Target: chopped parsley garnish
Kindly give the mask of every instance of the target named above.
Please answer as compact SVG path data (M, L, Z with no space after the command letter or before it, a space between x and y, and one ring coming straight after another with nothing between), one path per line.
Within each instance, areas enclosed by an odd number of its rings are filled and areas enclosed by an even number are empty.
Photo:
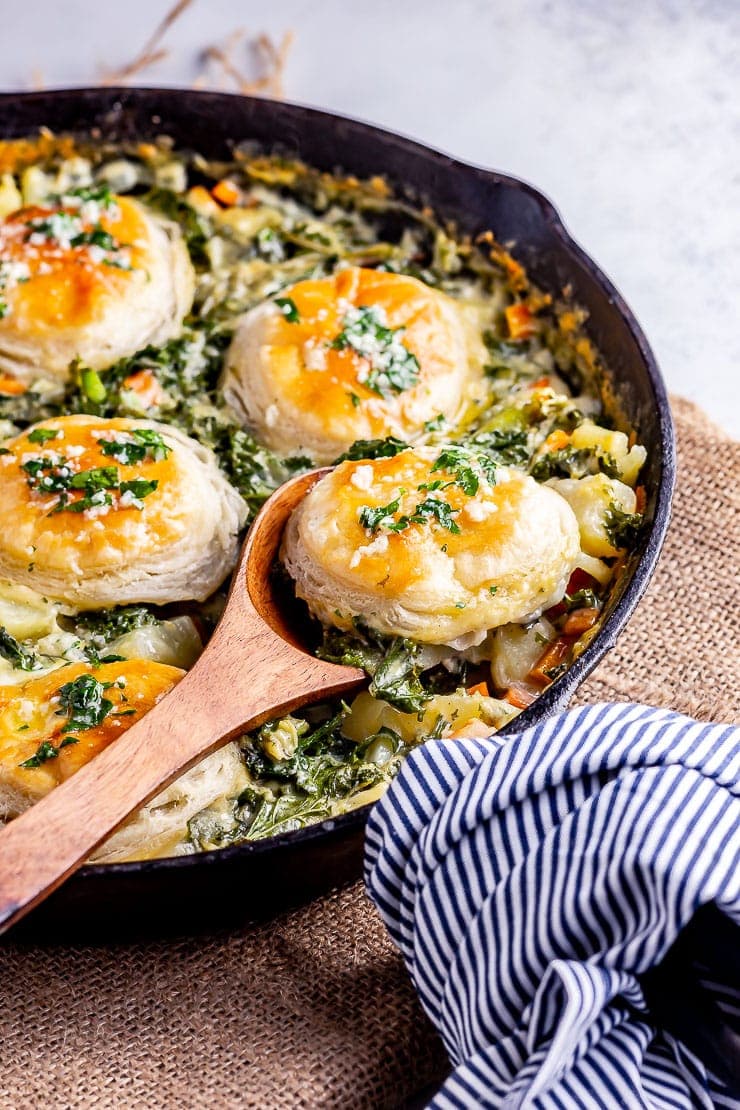
M374 393L386 398L404 391L417 384L420 370L418 359L399 339L404 327L394 329L386 325L384 312L376 306L352 306L344 316L342 330L330 344L332 349L339 350L350 348L366 359L370 365L369 371L358 373L358 381Z
M71 247L95 246L107 252L114 252L118 250L120 245L114 237L100 226L97 226L92 229L87 231L82 231L71 238Z
M169 455L171 450L160 433L151 429L134 429L129 433L125 433L122 438L111 440L99 440L99 445L104 455L116 458L122 465L131 465L149 458L155 461L165 460Z
M33 235L38 235L49 240L62 241L71 241L72 237L80 232L80 221L78 216L62 211L53 213L46 217L36 217L26 222L29 229L29 238Z
M69 481L69 489L82 490L89 494L101 490L114 489L118 487L118 471L116 467L97 467L74 474Z
M49 441L57 438L62 434L60 430L47 428L36 428L28 433L28 440L33 443L42 445Z
M102 184L95 184L91 185L81 186L65 191L64 198L75 198L84 203L94 202L104 208L109 208L113 206L115 202L109 186Z
M282 314L289 323L298 323L300 319L300 315L297 307L295 303L291 298L285 297L274 298L274 303L280 310Z
M113 708L113 702L103 696L113 683L102 683L89 674L81 674L75 679L63 685L59 690L60 706L57 715L68 715L68 720L61 730L63 734L91 729L101 724Z
M19 764L20 767L26 769L35 769L41 766L48 761L57 758L62 748L73 745L79 742L79 738L72 736L68 736L60 741L59 747L55 747L49 740L42 741L33 756Z
M384 506L373 507L365 505L360 508L358 518L362 527L373 533L384 527L395 531L399 530L394 516L400 509L400 497L393 500Z
M446 422L446 418L443 413L438 413L436 416L426 421L423 426L425 432L430 433L441 429Z
M139 501L153 492L158 486L158 480L136 479L121 482L119 488L122 495L129 493L132 494L135 501Z
M363 506L359 509L358 517L360 525L372 534L382 529L391 532L399 532L414 524L424 524L433 519L453 534L460 534L460 528L452 518L459 510L452 508L449 503L439 498L429 497L418 503L412 514L403 514L396 518L400 508L400 496L386 505L377 507Z
M488 587L489 593L491 596L495 596L498 591L498 586L494 585Z
M7 315L9 311L9 307L4 300L0 299L0 319L2 319Z
M27 475L28 484L31 489L45 493L53 493L68 489L72 476L72 472L65 458L58 455L56 456L32 458L21 464L21 468Z
M409 524L418 523L424 523L431 518L436 519L442 527L454 534L459 534L461 530L452 518L453 514L458 513L458 509L453 509L447 501L433 497L428 497L417 505L413 514L406 519Z
M480 483L480 472L491 484L495 483L495 464L491 458L485 454L472 452L465 448L458 446L449 446L442 451L431 468L432 472L447 470L454 475L453 482L462 488L463 492L470 496L474 496L478 491Z
M119 255L123 245L100 224L101 205L97 198L83 198L69 193L68 202L70 207L79 200L79 205L74 205L77 210L72 212L61 210L42 217L35 217L27 221L28 233L27 239L33 243L43 238L58 245L63 249L92 248L120 261ZM131 268L126 264L122 264L122 268Z
M12 664L13 668L17 670L32 671L38 667L38 661L35 653L18 642L4 627L0 625L0 655Z
M114 466L98 467L74 473L67 459L61 456L31 458L20 466L28 476L28 485L33 491L50 494L59 493L58 501L50 511L50 516L64 511L78 513L113 505L111 493L116 492L120 495L119 506L142 509L142 500L158 487L158 480L136 479L121 482L118 468ZM69 496L73 492L81 492L82 496L74 499ZM147 446L139 445L146 452ZM160 449L156 444L154 450Z

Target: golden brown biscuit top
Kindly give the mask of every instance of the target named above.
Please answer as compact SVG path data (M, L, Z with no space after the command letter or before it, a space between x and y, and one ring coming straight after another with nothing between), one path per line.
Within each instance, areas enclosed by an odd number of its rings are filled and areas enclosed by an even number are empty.
M408 405L427 393L429 380L455 371L463 355L446 297L412 277L362 268L347 268L328 278L299 282L275 300L279 310L272 317L265 343L275 393L290 399L295 408L304 412L320 412L327 427L337 420L356 419L360 406L369 419L371 432L381 435L386 427L387 404L396 405L401 394Z
M511 544L513 535L521 528L522 491L531 480L514 472L504 471L505 481L497 482L494 469L484 470L478 456L461 448L419 448L390 458L344 463L329 476L334 500L333 523L341 540L334 553L338 564L346 557L346 565L366 587L381 583L387 596L398 596L428 575L428 556L437 551L454 561L463 554L469 559L484 554L490 558Z
M283 559L300 595L322 622L349 629L357 616L376 630L432 643L450 644L459 637L480 633L511 621L522 621L561 598L579 552L578 525L565 499L515 469L494 466L485 454L453 445L407 449L393 457L344 462L316 484L291 517L283 543Z
M171 690L184 673L181 669L148 660L131 660L104 664L94 669L87 663L72 664L38 677L31 677L21 685L0 686L0 781L13 786L35 800L69 777L134 724L166 694Z
M7 442L0 457L0 519L14 525L3 529L2 550L20 561L33 562L36 553L48 564L72 555L64 550L73 536L77 542L76 558L89 565L110 561L111 555L140 556L179 538L188 501L188 476L181 457L183 452L143 422L121 418L107 419L81 415L50 419Z
M54 206L21 208L0 221L0 331L5 319L12 322L14 328L32 333L63 327L77 327L99 319L111 298L117 298L132 281L146 280L146 268L151 245L151 236L145 213L135 200L113 196L108 204L90 201L75 203L76 197Z

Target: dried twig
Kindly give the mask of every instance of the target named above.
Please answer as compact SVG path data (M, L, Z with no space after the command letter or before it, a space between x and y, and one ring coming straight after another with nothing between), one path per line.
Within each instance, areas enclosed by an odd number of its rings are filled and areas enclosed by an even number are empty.
M287 59L293 40L293 33L288 31L277 44L265 32L247 42L244 30L236 30L221 45L217 44L205 48L200 55L201 71L193 84L196 88L216 84L222 87L235 84L237 91L250 95L266 95L280 100L283 96L283 80ZM169 30L195 0L176 0L138 54L127 64L119 68L103 71L102 83L107 85L124 84L144 70L150 68L169 56L169 50L162 45L163 40ZM245 62L250 55L257 68L257 77L248 76L234 60L235 53L241 46L245 48ZM34 87L43 87L43 79L35 73Z
M233 57L235 51L244 38L244 31L237 31L230 36L223 45L213 45L203 50L202 61L207 69L210 63L215 63L220 69L219 78L232 81L239 92L250 95L268 95L278 99L283 97L283 77L288 54L293 40L293 32L287 32L277 46L267 34L262 34L247 43L247 47L255 57L259 67L262 71L258 77L250 78L236 64ZM200 86L209 82L206 72L199 74L196 85Z
M194 0L177 0L159 24L138 55L126 65L118 69L105 72L103 78L104 84L114 84L123 83L140 72L163 60L169 54L168 50L160 46L162 40L171 27L192 4Z

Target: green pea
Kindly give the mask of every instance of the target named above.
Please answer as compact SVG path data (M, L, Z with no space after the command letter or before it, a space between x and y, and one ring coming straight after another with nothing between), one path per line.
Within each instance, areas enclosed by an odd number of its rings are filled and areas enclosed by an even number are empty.
M96 371L90 369L82 370L80 381L82 390L86 397L94 404L100 404L104 402L107 395L107 391L99 375Z

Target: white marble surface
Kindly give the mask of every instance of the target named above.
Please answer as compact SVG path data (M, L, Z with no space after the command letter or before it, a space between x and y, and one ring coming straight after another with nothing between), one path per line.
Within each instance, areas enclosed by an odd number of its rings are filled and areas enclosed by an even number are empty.
M373 0L368 5L338 0L286 0L268 6L236 0L196 0L168 36L169 58L139 79L146 84L189 84L197 71L199 47L225 39L236 27L280 37L289 28L296 32L285 80L287 98L358 116L408 134L467 159L514 173L535 183L555 201L574 235L608 272L632 306L650 338L670 388L699 401L723 427L740 436L740 0L420 0ZM94 0L28 0L24 5L2 0L1 86L5 89L95 83L103 66L127 63L171 4L169 0L127 0L119 5Z

